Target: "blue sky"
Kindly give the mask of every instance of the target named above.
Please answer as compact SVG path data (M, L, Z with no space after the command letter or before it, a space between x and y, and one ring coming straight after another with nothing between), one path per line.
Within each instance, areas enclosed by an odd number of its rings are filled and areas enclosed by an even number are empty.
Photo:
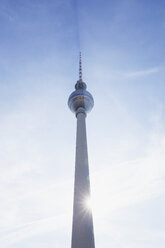
M165 248L165 165L165 102L164 98L165 86L165 48L165 5L164 1L120 0L113 1L89 0L69 1L63 0L41 0L17 1L1 0L0 5L0 132L0 242L2 248L66 248L70 246L71 234L76 124L76 119L67 106L67 100L78 78L78 58L80 48L82 52L83 77L96 102L94 108L87 118L88 144L96 247L112 248Z

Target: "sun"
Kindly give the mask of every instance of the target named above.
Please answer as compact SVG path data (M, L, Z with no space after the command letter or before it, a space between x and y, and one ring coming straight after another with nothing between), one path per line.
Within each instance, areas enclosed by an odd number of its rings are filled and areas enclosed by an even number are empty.
M86 210L91 211L92 211L92 201L90 196L87 196L85 199L85 204L84 202L85 208Z

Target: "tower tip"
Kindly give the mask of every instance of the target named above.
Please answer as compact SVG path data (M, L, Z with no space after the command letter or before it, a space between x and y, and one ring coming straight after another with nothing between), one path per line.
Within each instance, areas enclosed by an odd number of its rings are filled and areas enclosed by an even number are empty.
M79 61L79 79L81 82L82 78L82 65L81 56L81 52L80 50Z

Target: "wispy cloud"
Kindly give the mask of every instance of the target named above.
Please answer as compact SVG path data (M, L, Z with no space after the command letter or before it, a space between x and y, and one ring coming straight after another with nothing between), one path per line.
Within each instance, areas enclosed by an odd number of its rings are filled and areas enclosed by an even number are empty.
M94 212L96 212L96 218L102 215L102 209L104 209L104 214L108 215L119 208L121 208L142 202L158 196L165 193L165 182L163 179L165 175L165 171L164 166L165 157L153 156L151 153L149 157L135 161L130 161L124 164L120 164L117 166L110 167L103 171L98 172L97 174L93 176L94 188L93 198L94 204Z
M155 67L151 68L143 70L132 71L124 73L125 76L129 78L133 78L145 76L150 75L156 73L157 73L163 68L159 67Z
M158 73L163 69L161 66L157 66L150 68L142 70L135 70L137 69L130 71L124 71L124 69L122 67L118 69L111 69L111 65L104 65L104 67L103 67L100 65L95 66L94 68L93 66L92 73L90 68L89 74L93 73L97 81L103 80L104 77L104 80L112 81L115 80L121 80L129 78L135 78L147 76L152 75Z
M163 239L164 231L161 230L161 226L163 222L161 214L156 214L156 218L160 229L150 224L146 224L143 226L144 222L148 221L142 210L145 205L150 205L150 202L157 202L158 197L159 198L163 199L165 195L165 169L164 165L165 161L165 137L161 135L157 138L156 144L155 142L153 146L152 136L151 140L146 148L146 152L144 156L135 160L126 161L125 163L116 164L104 167L104 169L98 171L92 175L92 193L93 205L94 221L97 233L101 236L105 234L110 237L110 242L114 243L113 247L131 247L135 240L138 240L134 247L145 247L146 243L151 244L153 238L154 242ZM150 211L154 215L155 213L152 205ZM144 214L144 219L139 216ZM151 136L157 134L153 133ZM108 248L109 246L104 245Z
M72 206L71 199L65 192L72 191L71 187L72 185L71 181L67 182L48 182L44 184L42 183L38 184L38 183L30 185L26 180L21 183L21 189L14 188L13 191L9 186L9 190L5 189L3 200L1 195L2 202L6 201L6 204L1 204L0 208L2 215L1 216L2 221L0 228L0 241L3 247L9 247L14 244L18 244L24 240L30 239L33 237L42 235L44 233L49 233L62 230L66 230L71 223L71 210ZM4 197L7 193L9 200ZM61 202L61 195L63 195L63 199ZM11 210L9 206L9 205L11 205ZM68 194L71 195L71 192ZM5 215L5 218L2 216Z
M149 141L145 148L144 155L139 158L122 163L109 166L108 165L104 166L104 169L93 174L92 179L93 193L94 211L96 219L102 218L102 211L104 208L104 214L110 217L110 213L117 210L127 206L135 205L155 198L161 195L165 194L165 169L164 165L165 159L165 137L163 132L159 130L160 117L154 121L152 132L149 135ZM118 154L120 157L120 152Z
M23 225L17 226L12 230L2 233L4 236L0 239L2 244L4 248L17 243L23 240L25 240L37 235L42 235L42 233L46 233L66 228L68 221L68 216L66 213L65 215L63 214L64 215L52 216L48 218L40 219Z

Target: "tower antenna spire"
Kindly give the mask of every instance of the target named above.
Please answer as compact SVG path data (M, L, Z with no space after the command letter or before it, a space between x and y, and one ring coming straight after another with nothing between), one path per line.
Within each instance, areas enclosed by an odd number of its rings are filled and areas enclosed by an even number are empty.
M81 57L81 53L80 51L79 60L79 80L82 81L82 62Z

